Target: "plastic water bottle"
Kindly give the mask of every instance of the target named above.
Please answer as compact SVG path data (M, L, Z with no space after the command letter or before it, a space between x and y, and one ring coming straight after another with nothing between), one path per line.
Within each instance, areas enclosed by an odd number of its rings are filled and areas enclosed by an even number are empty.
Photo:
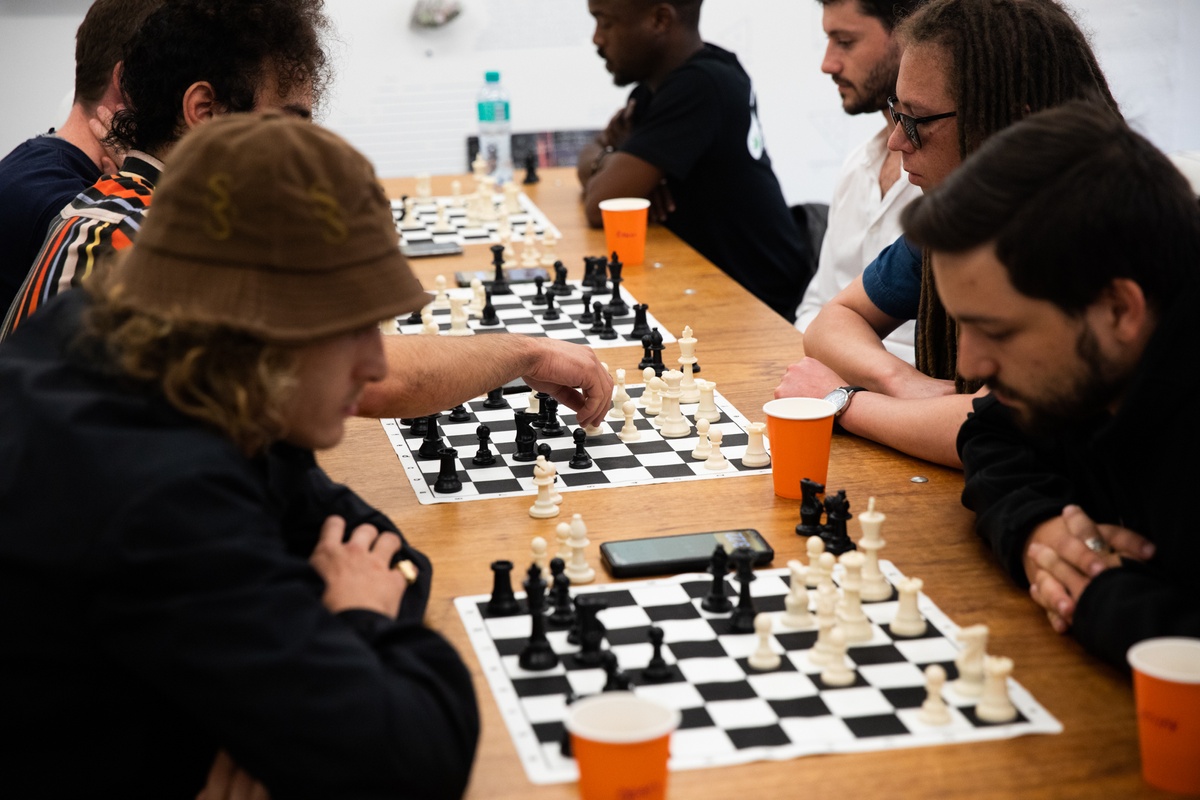
M489 165L488 173L500 184L511 181L513 176L513 168L511 152L511 126L508 94L501 84L499 72L490 71L485 74L486 82L479 92L477 101L480 152Z

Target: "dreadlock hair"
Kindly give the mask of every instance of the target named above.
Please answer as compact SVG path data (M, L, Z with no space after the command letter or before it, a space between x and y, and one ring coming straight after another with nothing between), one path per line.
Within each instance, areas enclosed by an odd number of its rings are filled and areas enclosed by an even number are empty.
M931 45L942 48L948 57L949 84L955 94L959 151L963 159L975 151L990 135L1029 115L1077 99L1101 104L1119 116L1120 111L1086 37L1067 10L1054 0L929 0L896 29L904 46ZM923 254L921 298L918 316L917 369L935 378L954 379L960 392L970 392L980 388L957 377L957 329L937 297L928 252Z

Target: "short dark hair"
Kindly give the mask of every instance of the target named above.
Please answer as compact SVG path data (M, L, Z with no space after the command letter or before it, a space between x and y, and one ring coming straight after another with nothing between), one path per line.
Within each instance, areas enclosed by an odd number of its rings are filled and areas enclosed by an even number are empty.
M126 45L136 33L147 16L162 4L164 0L94 0L76 32L74 102L94 105L101 100L110 83L115 66L120 62Z
M277 77L280 94L305 83L312 83L315 103L328 79L328 58L321 38L330 25L323 11L323 0L172 0L147 18L125 54L120 86L127 106L114 117L111 140L125 149L155 151L176 141L183 132L181 116L183 98L187 88L197 81L211 82L218 101L232 112L254 109L256 93L269 73Z
M905 45L930 44L942 46L953 60L949 67L949 84L955 95L960 152L964 159L989 136L1027 115L1076 99L1092 100L1103 104L1120 113L1088 40L1067 10L1054 0L928 0L902 22L897 31Z
M914 11L923 0L817 0L823 6L837 5L843 3L855 3L862 14L879 19L889 33L894 30L897 24Z
M1163 312L1178 298L1200 287L1200 205L1186 179L1161 151L1127 126L1120 117L1095 104L1076 102L1033 115L992 137L936 190L914 201L902 214L902 224L910 239L933 252L962 252L992 241L1015 289L1028 297L1047 300L1070 314L1082 313L1115 278L1126 278L1138 283L1152 308Z
M673 6L679 19L687 26L693 28L698 28L701 7L703 0L625 0L641 10L647 11L663 3Z

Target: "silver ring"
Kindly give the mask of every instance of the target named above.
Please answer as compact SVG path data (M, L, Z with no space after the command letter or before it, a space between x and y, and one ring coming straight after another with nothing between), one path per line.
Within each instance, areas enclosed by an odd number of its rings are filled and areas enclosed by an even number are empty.
M1092 537L1085 540L1084 542L1088 549L1096 553L1105 553L1109 552L1109 548L1106 542L1101 537Z

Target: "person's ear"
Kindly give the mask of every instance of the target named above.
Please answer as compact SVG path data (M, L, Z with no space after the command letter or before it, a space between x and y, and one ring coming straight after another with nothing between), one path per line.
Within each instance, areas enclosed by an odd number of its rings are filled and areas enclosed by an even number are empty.
M1152 314L1141 286L1133 280L1126 278L1116 278L1104 289L1094 305L1098 312L1098 320L1106 329L1115 342L1126 346L1143 342L1148 336L1153 323Z
M212 85L206 81L199 81L189 86L184 94L182 104L182 119L187 129L191 129L219 114L222 108L216 99L216 94Z

